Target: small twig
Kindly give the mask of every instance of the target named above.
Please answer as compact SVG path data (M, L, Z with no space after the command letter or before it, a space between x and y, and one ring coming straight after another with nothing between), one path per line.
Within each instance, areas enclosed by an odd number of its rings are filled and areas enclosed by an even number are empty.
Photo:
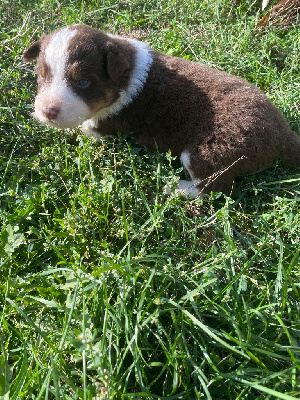
M243 155L240 157L227 167L218 171L217 171L210 176L192 184L188 189L192 188L198 185L204 181L208 181L207 183L202 189L199 193L199 196L203 191L204 189L208 187L208 185L215 181L217 179L239 161L248 158L244 155Z

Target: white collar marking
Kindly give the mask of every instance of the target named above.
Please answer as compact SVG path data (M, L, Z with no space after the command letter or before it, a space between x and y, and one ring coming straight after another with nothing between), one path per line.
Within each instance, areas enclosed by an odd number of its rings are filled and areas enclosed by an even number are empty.
M90 119L84 122L82 127L85 132L90 129L97 128L98 121L103 121L109 117L117 114L134 100L142 90L147 79L149 71L153 61L153 56L148 45L135 39L121 38L129 41L135 48L136 52L136 59L135 64L127 89L120 91L120 96L113 104L101 110L100 112ZM109 35L109 36L118 38L117 36Z

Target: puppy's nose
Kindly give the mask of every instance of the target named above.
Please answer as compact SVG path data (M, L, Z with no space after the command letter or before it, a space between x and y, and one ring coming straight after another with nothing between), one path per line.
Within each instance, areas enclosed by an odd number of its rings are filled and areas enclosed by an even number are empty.
M53 120L57 118L59 112L59 108L55 107L42 107L42 111L45 116L46 117L50 120Z

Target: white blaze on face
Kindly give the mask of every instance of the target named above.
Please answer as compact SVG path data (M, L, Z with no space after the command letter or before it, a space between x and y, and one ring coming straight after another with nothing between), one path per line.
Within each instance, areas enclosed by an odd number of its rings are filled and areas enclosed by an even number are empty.
M47 82L42 82L40 90L35 100L35 108L33 116L41 121L60 128L71 128L77 126L90 117L91 112L88 106L72 89L67 83L65 76L67 66L69 41L76 35L77 29L64 28L53 35L45 51L45 61L51 72L51 79ZM50 108L58 111L57 116L51 118L47 112Z

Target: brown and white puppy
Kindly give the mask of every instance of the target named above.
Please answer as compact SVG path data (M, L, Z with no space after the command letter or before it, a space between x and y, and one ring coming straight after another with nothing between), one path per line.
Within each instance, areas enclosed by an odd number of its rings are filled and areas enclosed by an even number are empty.
M24 60L28 62L37 59L38 87L33 116L38 120L59 128L71 128L80 125L83 132L88 135L98 136L132 132L138 142L150 148L165 152L171 149L172 154L178 156L191 177L191 181L179 181L177 192L193 198L202 193L208 193L212 190L230 194L235 178L269 166L279 157L287 166L300 167L300 139L290 128L283 116L261 91L242 79L197 63L166 55L152 50L144 43L131 39L109 35L85 25L74 25L66 27L44 36L25 51Z

